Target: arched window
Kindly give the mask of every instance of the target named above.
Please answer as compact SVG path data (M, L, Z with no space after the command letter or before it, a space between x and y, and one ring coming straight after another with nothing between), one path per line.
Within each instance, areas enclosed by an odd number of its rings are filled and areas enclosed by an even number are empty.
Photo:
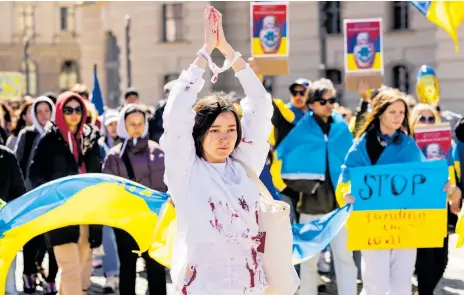
M24 75L25 78L24 83L24 89L23 93L27 95L35 96L38 92L37 73L37 69L36 65L33 61L29 60L28 61L28 66L26 70L26 62L25 64L24 60L21 65L21 71ZM29 82L29 87L26 86L28 80ZM28 73L25 71L28 70Z
M392 84L394 88L396 88L405 93L409 93L410 84L409 81L409 71L407 67L403 65L398 65L393 67L392 72Z
M59 84L60 90L61 92L69 90L76 84L79 82L79 76L78 67L76 62L71 60L68 60L63 62L60 73L59 78Z

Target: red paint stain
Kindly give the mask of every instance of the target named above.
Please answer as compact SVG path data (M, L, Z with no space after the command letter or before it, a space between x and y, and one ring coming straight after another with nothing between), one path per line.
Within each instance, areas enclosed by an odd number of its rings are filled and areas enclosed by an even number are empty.
M241 142L252 145L253 143L253 141L251 141L247 140L244 136L241 140Z
M254 288L255 286L255 276L258 266L257 257L257 253L256 249L252 248L251 251L251 255L252 263L251 267L247 259L246 264L246 269L248 270L250 277L250 288Z
M255 210L256 224L259 224L259 211L257 210Z
M209 203L213 216L213 220L210 220L210 222L211 226L220 232L222 232L223 228L223 226L220 222L216 214L216 207L214 203L212 201L210 197L209 202Z
M188 294L187 289L192 283L196 278L197 274L197 270L196 267L192 267L191 266L192 274L188 282L185 284L184 285L182 289L182 293L183 295L187 295Z
M242 207L242 209L248 212L249 212L249 207L243 196L242 197L238 199L241 207Z
M232 208L230 206L227 202L226 205L226 209L230 215L231 217L230 222L232 225L234 218L238 218L239 216L237 212Z

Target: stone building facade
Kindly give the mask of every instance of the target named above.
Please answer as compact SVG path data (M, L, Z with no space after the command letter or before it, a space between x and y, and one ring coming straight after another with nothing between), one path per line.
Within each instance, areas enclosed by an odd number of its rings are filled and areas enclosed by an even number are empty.
M97 64L100 83L107 102L111 105L119 104L128 85L125 19L126 15L130 15L130 51L131 85L140 92L142 101L152 105L163 96L162 89L164 83L174 78L192 62L203 41L203 9L208 2L189 1L155 2L72 2L0 2L0 14L4 22L4 28L0 32L0 70L19 70L23 59L21 35L19 31L17 7L28 4L35 6L35 35L31 47L31 58L36 64L38 90L42 91L58 89L61 73L67 60L74 62L78 72L77 78L91 87L93 82L93 65ZM411 94L415 94L415 75L422 63L434 66L441 83L442 104L446 108L464 113L463 97L464 89L464 52L455 52L453 43L448 35L430 22L405 1L366 2L350 1L312 2L290 2L290 74L267 79L274 96L288 98L288 85L297 78L304 77L313 80L321 76L321 56L319 15L325 16L326 44L326 75L337 84L342 93L343 103L351 107L357 104L357 93L343 91L343 19L364 18L383 18L384 44L385 84L397 87ZM214 5L223 13L226 36L235 49L248 57L250 50L250 3L241 1L214 1ZM204 92L217 89L242 93L232 71L221 75L216 85L206 84ZM459 31L460 40L464 40L464 28ZM222 58L216 53L217 63L222 63ZM64 25L64 16L68 15L67 26ZM63 6L70 6L65 14Z
M28 58L30 87L29 91L31 95L39 95L44 92L51 91L59 91L68 88L80 80L79 62L81 58L80 47L77 42L77 33L75 25L75 3L69 2L39 2L31 1L19 2L1 1L0 6L0 18L2 22L2 28L0 32L0 71L25 72L24 44L24 38L28 38L29 42L29 60Z

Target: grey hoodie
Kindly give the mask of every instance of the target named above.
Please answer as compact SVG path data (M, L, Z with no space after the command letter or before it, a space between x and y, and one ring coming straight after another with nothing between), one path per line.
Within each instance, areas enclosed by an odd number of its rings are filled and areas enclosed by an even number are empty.
M35 99L32 105L32 117L33 125L26 127L20 131L18 135L18 139L14 150L19 163L22 169L23 175L26 181L26 186L27 190L33 189L28 178L30 165L33 158L34 152L39 140L44 134L44 128L39 122L37 118L36 111L36 107L38 103L45 102L49 104L51 108L51 121L54 121L55 117L55 107L51 99L45 96L42 96L36 99ZM29 151L24 150L26 145L26 140L28 136L32 136L33 138L32 146Z

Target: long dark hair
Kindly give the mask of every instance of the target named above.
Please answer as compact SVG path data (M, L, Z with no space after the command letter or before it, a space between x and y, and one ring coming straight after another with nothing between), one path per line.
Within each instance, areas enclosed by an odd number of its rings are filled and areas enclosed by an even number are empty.
M27 125L24 116L26 116L27 112L30 108L32 105L32 100L28 100L24 102L21 107L19 117L17 121L16 125L12 133L13 133L14 136L18 136L19 132Z
M237 140L235 144L235 148L238 146L241 140L242 134L241 126L239 116L232 102L224 92L218 92L198 100L194 106L194 111L196 112L195 121L192 133L194 141L197 156L203 159L203 141L208 131L218 116L224 112L232 112L236 120Z
M386 110L390 105L397 101L403 102L405 107L405 116L401 126L399 130L408 135L412 135L409 122L410 112L407 102L403 93L396 89L390 88L384 88L373 98L374 104L372 111L368 115L362 128L357 132L356 138L360 137L366 132L372 128L379 130L380 126L380 117Z

